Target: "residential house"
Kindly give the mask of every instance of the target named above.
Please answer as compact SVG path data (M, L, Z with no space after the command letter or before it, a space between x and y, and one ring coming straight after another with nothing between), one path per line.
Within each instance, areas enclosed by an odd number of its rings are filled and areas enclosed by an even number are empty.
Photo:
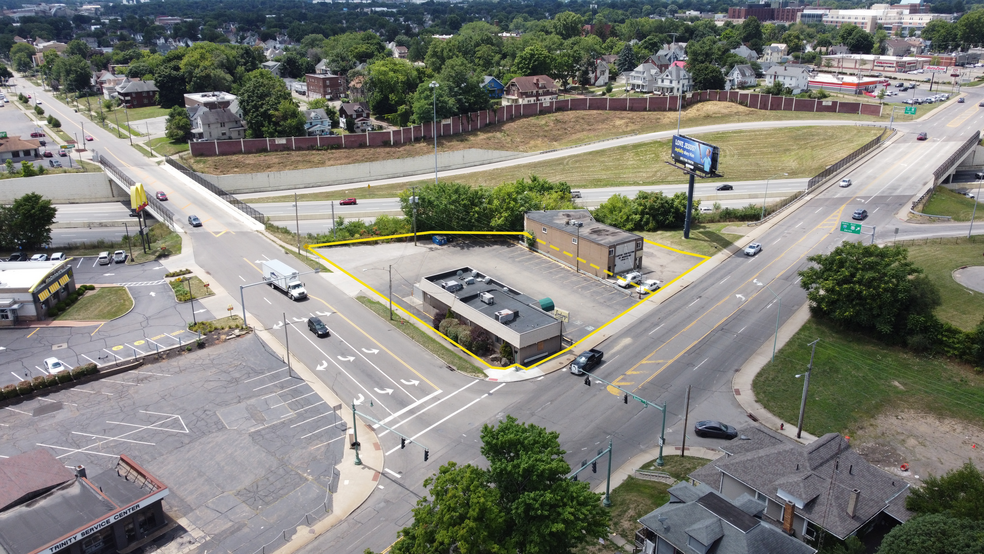
M609 63L601 59L595 60L594 71L589 72L587 82L583 85L594 86L604 86L608 84L610 76L610 68Z
M736 48L731 50L730 53L738 55L750 61L756 61L759 57L758 53L754 50L752 50L743 44Z
M926 47L926 42L922 38L914 37L909 37L905 39L913 48L911 52L912 55L917 55L921 54L925 51Z
M777 79L782 82L784 87L790 88L795 94L809 89L810 69L808 66L796 64L786 64L784 65L774 65L765 71L765 82L766 86L772 86Z
M364 87L365 81L365 77L360 75L354 78L348 85L348 97L350 101L360 102L367 100L367 94Z
M332 135L332 120L329 118L324 109L316 109L312 110L301 110L305 117L305 126L306 136L325 136Z
M757 86L758 81L754 69L749 65L736 65L726 77L726 81L729 89L751 87Z
M236 140L244 138L246 129L242 120L232 111L225 108L207 109L200 105L189 109L194 111L194 115L190 116L192 140L199 141L226 140Z
M125 75L117 75L112 72L103 70L95 76L95 82L98 89L105 99L110 99L115 97L116 87L122 83L126 79Z
M322 74L306 74L307 88L307 94L308 98L323 98L331 100L336 100L345 95L348 90L347 77L340 75L336 75L329 73Z
M158 89L155 85L153 80L142 81L144 80L126 78L125 81L116 87L116 95L125 107L131 109L156 105Z
M827 55L847 55L851 53L849 48L847 46L839 45L835 45L827 48Z
M270 71L274 76L278 77L282 77L280 72L281 64L280 62L272 61L268 61L261 64L261 68Z
M671 63L678 61L684 61L687 59L686 50L687 43L682 43L674 42L669 44L664 48L659 50L656 54L657 56L661 55L666 57L669 61Z
M885 42L883 48L884 49L883 54L889 56L905 56L912 52L913 48L913 45L902 39L890 39Z
M693 82L691 76L684 66L675 63L659 76L656 86L655 92L665 95L678 95L689 92L693 89Z
M339 105L340 126L349 130L348 122L351 118L354 122L354 132L365 132L372 129L369 106L367 102L355 102L351 103L343 103Z
M488 91L489 98L497 99L502 97L505 87L498 79L493 76L484 76L482 84L482 88Z
M635 535L635 545L645 553L669 553L710 552L734 554L814 554L816 550L762 520L765 503L747 494L732 501L705 484L692 485L682 481L669 489L670 501L637 521L644 526Z
M680 60L672 60L668 54L663 54L657 53L651 55L641 63L647 63L655 66L658 70L658 74L660 74L670 67L674 62Z
M842 540L852 536L862 537L873 528L879 528L871 536L880 536L891 528L908 520L912 515L905 507L905 501L910 491L909 485L904 479L871 465L852 449L848 441L838 433L829 433L806 445L799 444L780 434L759 426L750 426L738 430L743 440L737 440L719 448L728 455L713 461L689 475L696 482L705 484L733 502L748 496L766 504L761 519L809 544L818 539L822 530Z
M326 59L323 59L315 65L315 73L320 74L331 74L332 72L330 68Z
M657 66L646 62L638 66L629 74L627 82L628 87L635 91L651 93L655 91L658 79L662 72Z
M769 46L764 47L762 57L762 61L767 61L773 63L779 63L785 60L783 59L788 57L788 48L786 44L778 43L774 43Z
M513 79L506 85L503 95L503 105L537 103L541 102L545 103L558 100L559 90L554 80L545 75L533 75L535 76L518 77Z
M23 161L32 161L40 156L39 150L40 144L38 140L34 139L22 139L18 137L11 136L0 138L0 164L4 163L9 159L18 164Z
M408 59L408 48L404 46L395 45L395 41L387 44L387 48L391 53L392 57L399 59Z
M186 93L184 96L185 107L191 107L197 105L201 105L207 109L232 108L233 103L238 103L238 97L230 93L219 91L210 91L212 92L190 93Z

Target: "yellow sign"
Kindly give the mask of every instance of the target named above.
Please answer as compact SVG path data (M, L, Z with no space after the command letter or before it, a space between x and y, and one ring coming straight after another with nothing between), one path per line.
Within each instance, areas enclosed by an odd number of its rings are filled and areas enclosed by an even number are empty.
M556 319L563 322L569 322L569 312L565 310L555 309L554 312Z
M139 212L146 208L148 204L147 196L144 187L140 182L130 188L131 208L136 211Z

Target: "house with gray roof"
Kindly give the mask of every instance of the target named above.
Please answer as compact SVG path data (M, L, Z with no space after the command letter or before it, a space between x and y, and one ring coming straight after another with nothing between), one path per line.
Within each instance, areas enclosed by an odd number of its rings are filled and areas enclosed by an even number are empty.
M736 48L729 51L732 53L738 55L750 61L756 61L759 57L758 53L743 44Z
M235 112L227 108L206 109L201 106L194 106L194 113L190 115L192 127L192 140L201 141L241 139L245 137L245 126Z
M666 95L678 95L693 90L693 82L690 74L683 65L683 62L676 62L659 76L658 81L656 85L655 92Z
M746 494L733 501L726 498L705 484L692 485L682 481L669 489L670 501L637 521L644 526L635 535L636 546L646 553L692 552L722 554L814 554L816 550L762 520L762 513L766 504Z
M810 73L810 67L798 64L786 64L784 65L773 65L764 71L766 86L772 86L775 81L779 80L785 88L789 88L796 94L809 89Z
M116 95L125 107L130 109L156 105L158 89L153 80L142 80L134 78L128 78L116 87Z
M648 62L644 62L635 68L628 76L628 84L632 90L643 92L654 92L659 75L662 73L658 67Z
M746 495L766 504L761 519L808 544L813 544L823 530L842 540L852 536L864 536L865 532L877 526L888 529L908 520L912 515L904 506L910 490L906 481L870 464L860 456L840 434L830 433L807 445L802 445L769 430L755 426L739 429L741 440L732 441L720 449L728 455L711 462L689 475L694 481L707 485L726 498L735 501Z
M754 69L749 65L737 65L726 75L726 81L729 88L736 88L753 87L757 85L758 81Z

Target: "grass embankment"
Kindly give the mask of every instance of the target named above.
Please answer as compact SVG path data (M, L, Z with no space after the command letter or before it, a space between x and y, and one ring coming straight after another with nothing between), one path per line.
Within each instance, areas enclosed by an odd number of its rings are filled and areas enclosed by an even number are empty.
M150 146L157 155L164 156L173 156L190 150L189 143L174 143L164 136L159 138L152 139L148 142Z
M984 244L984 236L973 237L924 239L917 241L902 243L909 247L909 257L916 265L924 270L926 274L939 288L943 304L935 310L940 320L950 323L966 331L972 330L984 316L984 294L969 290L952 279L952 272L962 267L984 265L984 259L981 255Z
M436 339L413 324L400 316L400 312L394 308L393 317L390 324L440 359L460 372L470 375L485 378L486 374L479 368L447 347L443 342ZM388 304L383 304L363 296L358 296L357 300L382 318L389 320L389 309Z
M140 263L155 260L164 255L176 255L181 253L182 240L180 235L172 231L163 223L158 223L150 227L149 234L152 245L145 254L140 244L139 235L131 237L133 257L128 259L128 263ZM54 247L53 249L59 249L68 256L78 257L83 256L94 256L103 251L125 250L129 255L131 247L125 237L118 241L108 241L101 239L92 243L86 242L76 243L69 247Z
M133 299L125 287L101 287L87 294L78 300L73 306L57 317L58 320L86 321L101 321L110 320L121 316L128 312L133 306Z
M215 294L210 287L206 287L204 282L198 276L185 276L168 281L169 285L173 289L178 302L187 302L193 299L198 299L213 295ZM189 297L189 287L192 293Z
M438 150L444 152L475 148L493 150L531 153L629 135L675 130L677 126L677 112L574 111L522 118L469 133L438 139ZM423 140L411 144L382 148L342 149L323 151L275 152L246 155L195 158L188 161L197 172L220 175L284 171L433 155L434 143ZM687 128L711 125L765 121L842 120L847 126L858 122L858 115L757 110L726 102L705 102L683 109L682 126ZM811 138L806 142L786 144L783 149L808 150L801 145L820 146L822 141ZM861 122L887 120L889 109L883 118L864 118ZM606 154L596 153L589 158L602 159ZM834 142L841 141L846 133L842 132ZM651 166L663 162L650 160Z
M321 271L331 273L331 269L322 263L320 259L315 255L310 253L306 248L307 241L306 237L301 237L300 246L300 253L298 253L296 246L293 248L284 248L284 253L291 256L311 269L320 269ZM287 228L268 223L266 225L266 231L285 244L298 245L297 234Z
M858 333L848 332L822 321L810 319L776 355L776 362L767 364L756 377L753 384L756 398L770 411L786 422L797 422L804 381L794 376L804 372L810 361L811 348L807 344L818 338L804 421L804 429L817 436L830 432L853 434L859 426L888 407L897 406L980 424L984 419L984 376L976 375L968 366L918 355L901 348L890 347Z
M727 227L733 225L743 225L740 223L692 224L690 239L683 239L683 228L677 229L663 230L655 232L639 232L647 240L680 250L707 256L712 256L730 246L744 235L727 233L722 232ZM698 263L702 260L694 258L694 263Z
M938 187L932 195L921 212L932 215L950 216L955 221L970 221L976 204L976 199L972 199L946 188ZM984 207L978 205L975 221L984 221ZM975 186L973 192L976 196L977 191Z

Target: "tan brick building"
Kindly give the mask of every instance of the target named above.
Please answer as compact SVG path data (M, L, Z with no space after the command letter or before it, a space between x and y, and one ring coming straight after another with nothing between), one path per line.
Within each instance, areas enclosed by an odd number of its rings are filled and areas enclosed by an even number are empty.
M524 229L536 238L535 248L581 271L603 278L607 278L642 268L643 237L595 221L588 210L552 210L525 213Z

